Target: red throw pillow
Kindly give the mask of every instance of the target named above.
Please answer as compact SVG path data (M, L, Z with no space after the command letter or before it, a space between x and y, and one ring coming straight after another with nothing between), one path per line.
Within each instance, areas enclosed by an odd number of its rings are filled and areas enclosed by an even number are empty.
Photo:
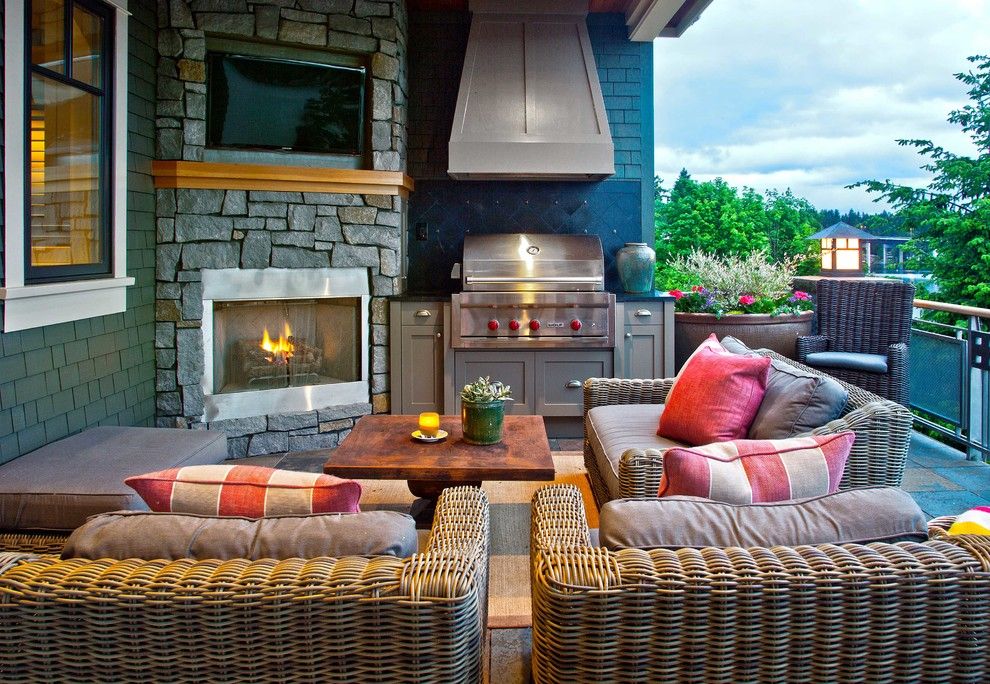
M769 358L738 356L713 346L707 340L684 365L669 393L659 423L657 434L666 438L692 445L699 445L745 438L762 402L766 389L771 362Z
M124 483L135 489L152 511L222 516L240 516L253 518L276 515L359 512L361 485L357 482L328 475L243 465L201 465L176 468L127 478Z
M834 435L799 437L780 440L739 440L689 448L672 448L665 452L662 477L658 493L659 497L679 495L696 496L732 504L743 504L784 501L830 494L837 491L855 436L854 432L843 432Z

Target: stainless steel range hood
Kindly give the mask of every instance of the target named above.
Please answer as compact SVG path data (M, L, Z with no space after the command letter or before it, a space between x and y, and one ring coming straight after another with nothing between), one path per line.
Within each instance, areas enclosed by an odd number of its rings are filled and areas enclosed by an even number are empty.
M449 146L449 173L454 179L557 180L601 179L614 174L614 150L586 24L587 0L471 0L473 16Z

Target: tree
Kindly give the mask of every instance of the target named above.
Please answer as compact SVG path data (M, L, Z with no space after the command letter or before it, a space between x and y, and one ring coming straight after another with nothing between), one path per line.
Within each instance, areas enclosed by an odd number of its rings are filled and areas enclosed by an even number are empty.
M788 188L784 193L774 190L768 190L765 205L768 222L769 255L774 262L781 262L796 256L802 256L803 260L798 269L799 274L813 273L817 267L817 243L806 239L821 228L818 211L805 199L795 196Z
M973 157L955 154L927 140L899 139L898 145L915 148L927 160L921 168L933 174L933 179L925 189L874 180L862 181L849 187L862 186L891 203L904 219L903 228L915 234L924 234L913 242L925 242L933 248L929 251L917 244L915 252L927 263L939 288L938 296L948 302L990 308L990 57L978 54L967 59L976 66L974 70L955 74L956 78L969 87L968 93L971 103L950 112L946 120L961 128L975 144L978 153Z
M664 197L662 185L657 184L658 198L655 207L657 260L662 267L678 256L686 256L696 246L721 255L739 255L770 247L767 237L767 218L763 205L763 197L747 187L741 195L721 178L704 182L696 182L683 169L668 196Z

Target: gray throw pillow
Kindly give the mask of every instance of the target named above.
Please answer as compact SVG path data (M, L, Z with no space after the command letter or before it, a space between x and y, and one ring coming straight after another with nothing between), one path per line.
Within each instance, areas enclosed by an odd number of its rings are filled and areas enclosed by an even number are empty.
M697 497L677 496L654 499L615 499L601 508L599 536L601 546L614 550L626 548L674 548L795 546L806 544L923 541L927 539L927 524L924 514L908 493L896 488L879 486L852 489L817 497L780 502L738 505Z
M387 555L406 557L417 552L418 540L414 520L408 515L390 511L273 516L261 518L221 517L187 514L120 511L92 517L68 538L61 558L171 560L184 558L229 560L236 559L340 557L354 555Z
M837 381L804 371L773 358L765 395L748 433L748 439L782 439L805 433L826 424L840 415L848 400L848 391ZM755 352L738 339L728 336L721 341L727 352L754 357Z

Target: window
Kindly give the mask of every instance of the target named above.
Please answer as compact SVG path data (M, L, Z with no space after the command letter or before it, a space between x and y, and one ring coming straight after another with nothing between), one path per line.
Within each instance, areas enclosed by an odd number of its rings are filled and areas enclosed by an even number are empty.
M0 299L4 300L4 332L124 311L126 289L134 281L125 275L127 17L125 0L4 0L4 109L5 264Z
M112 95L105 87L112 82L111 40L113 16L108 6L77 0L29 0L27 50L30 56L30 78L25 131L28 159L25 183L26 282L43 282L109 274L110 202L108 184L111 174L109 129L112 118Z

